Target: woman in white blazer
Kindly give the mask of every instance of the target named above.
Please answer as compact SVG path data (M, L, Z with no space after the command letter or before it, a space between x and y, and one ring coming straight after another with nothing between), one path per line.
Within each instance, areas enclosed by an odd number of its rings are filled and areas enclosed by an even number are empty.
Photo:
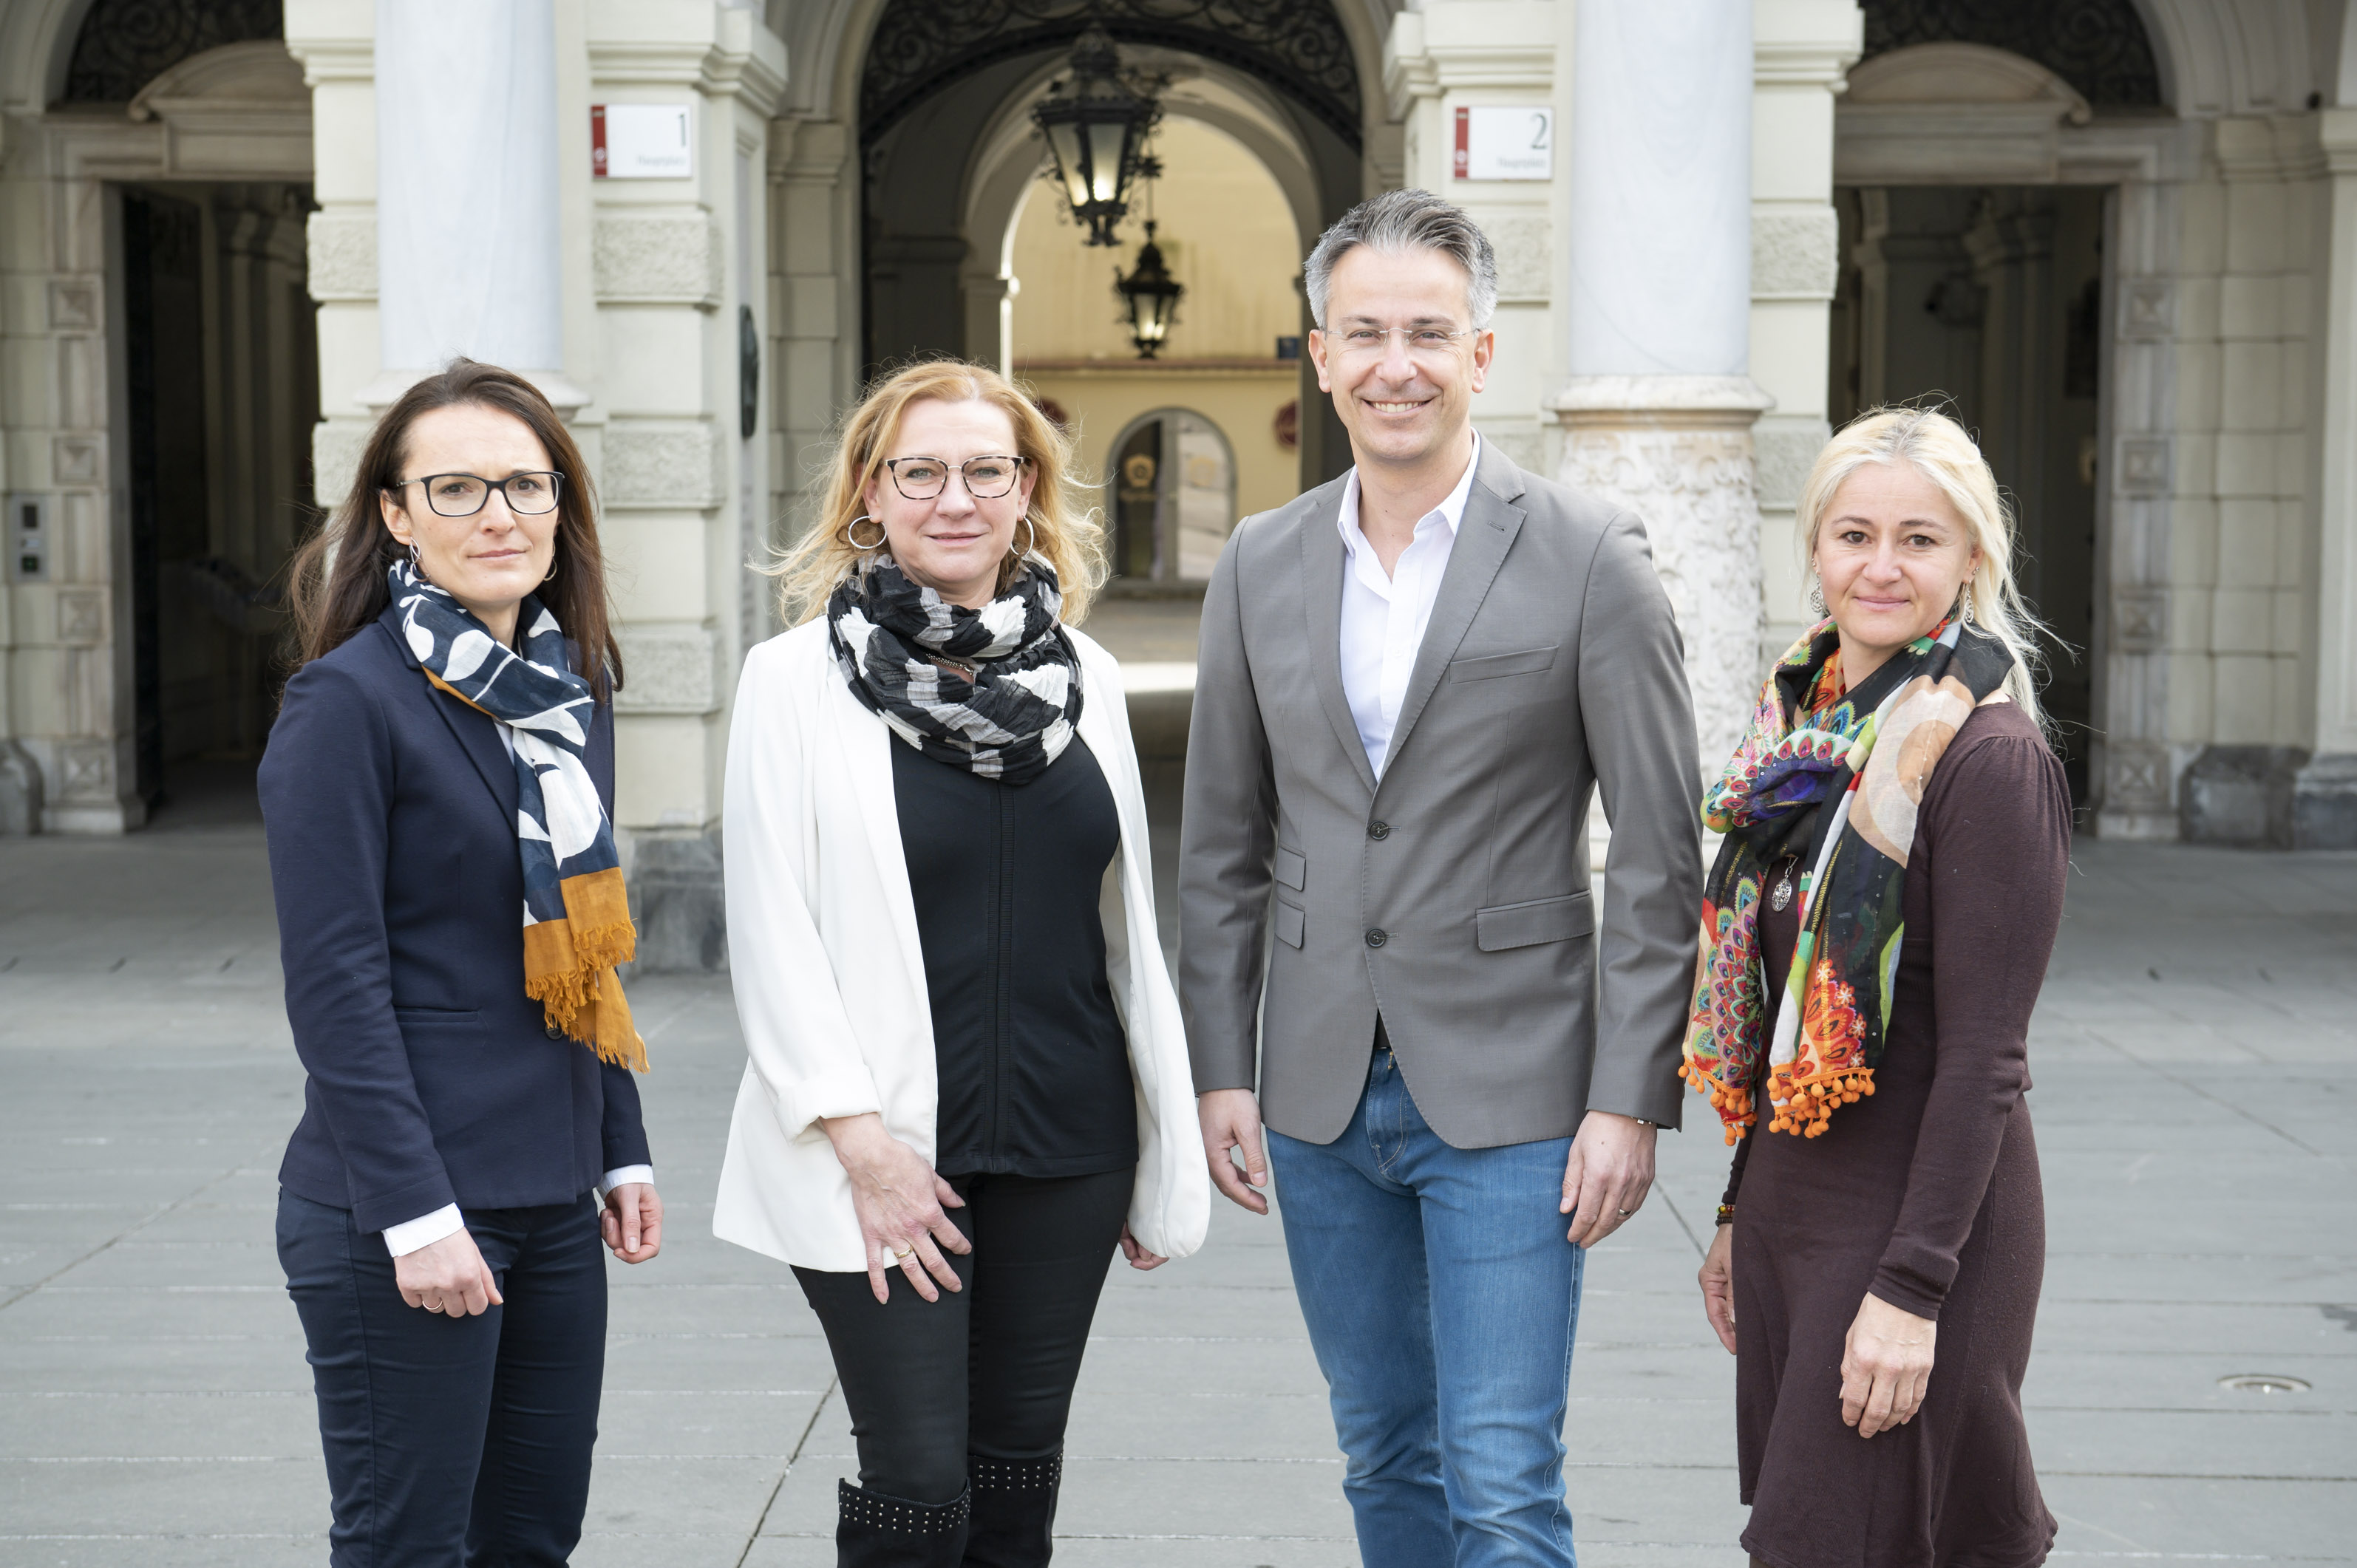
M715 1234L791 1264L828 1337L858 1444L860 1485L840 1484L839 1564L1045 1564L1071 1396L1112 1251L1146 1270L1200 1246L1210 1209L1185 1040L1155 926L1144 798L1116 661L1074 628L1101 561L1100 533L1071 478L1067 443L1020 392L996 372L953 360L911 366L877 386L846 423L820 522L779 568L791 630L752 650L741 676L727 759L724 834L732 977L748 1056L719 1185Z

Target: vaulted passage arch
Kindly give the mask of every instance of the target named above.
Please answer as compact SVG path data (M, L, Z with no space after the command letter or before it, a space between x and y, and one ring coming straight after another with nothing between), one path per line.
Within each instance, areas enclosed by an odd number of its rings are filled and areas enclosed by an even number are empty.
M1913 45L1942 42L1975 43L2004 49L2041 64L2072 86L2093 108L2166 108L2158 67L2145 25L2130 0L1864 0L1866 59Z

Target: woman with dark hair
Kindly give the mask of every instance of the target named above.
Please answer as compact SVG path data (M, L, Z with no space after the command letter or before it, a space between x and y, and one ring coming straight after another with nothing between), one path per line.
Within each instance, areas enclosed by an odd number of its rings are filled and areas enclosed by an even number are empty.
M598 1240L632 1264L657 1254L662 1219L632 1070L647 1061L614 970L635 948L610 823L613 769L611 690L619 681L588 478L576 445L543 395L512 372L461 360L410 388L376 424L347 501L296 555L293 595L300 651L260 773L292 1034L307 1076L304 1112L281 1168L277 1247L307 1337L333 1498L332 1562L563 1563L581 1533L602 1378L607 1303Z

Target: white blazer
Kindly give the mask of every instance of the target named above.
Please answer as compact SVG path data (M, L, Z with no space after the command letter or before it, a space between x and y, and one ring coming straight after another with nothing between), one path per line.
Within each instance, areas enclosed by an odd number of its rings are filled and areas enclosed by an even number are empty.
M849 693L820 618L752 649L740 677L727 755L723 836L731 977L749 1061L736 1102L714 1215L715 1236L798 1266L823 1271L864 1272L867 1260L846 1176L819 1119L878 1112L890 1133L933 1159L938 1091L932 1025L916 917L897 814L890 746L904 744ZM1102 902L1111 992L1125 1029L1136 1094L1140 1154L1128 1225L1145 1249L1175 1259L1199 1250L1209 1222L1210 1190L1180 1014L1156 930L1145 800L1117 661L1089 637L1070 632L1081 661L1082 704L1077 731L1093 753L1115 799L1122 844Z

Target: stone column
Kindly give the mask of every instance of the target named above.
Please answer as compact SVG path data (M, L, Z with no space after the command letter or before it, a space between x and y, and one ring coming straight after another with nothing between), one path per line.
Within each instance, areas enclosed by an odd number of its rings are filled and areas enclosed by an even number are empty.
M377 146L377 258L382 376L362 396L372 405L388 403L417 377L459 354L526 373L568 414L587 401L565 380L554 0L377 0L374 48Z
M2308 622L2316 639L2312 753L2293 780L2292 844L2299 848L2357 848L2357 108L2331 108L2320 114L2319 141L2327 169L2322 204L2321 332L2315 340L2319 359L2318 540L2313 579L2317 601Z
M1562 480L1641 517L1684 637L1705 775L1714 776L1741 736L1761 666L1762 592L1752 424L1772 403L1749 378L1753 51L1749 10L1711 0L1578 0L1569 157L1568 384L1550 403L1564 426Z

